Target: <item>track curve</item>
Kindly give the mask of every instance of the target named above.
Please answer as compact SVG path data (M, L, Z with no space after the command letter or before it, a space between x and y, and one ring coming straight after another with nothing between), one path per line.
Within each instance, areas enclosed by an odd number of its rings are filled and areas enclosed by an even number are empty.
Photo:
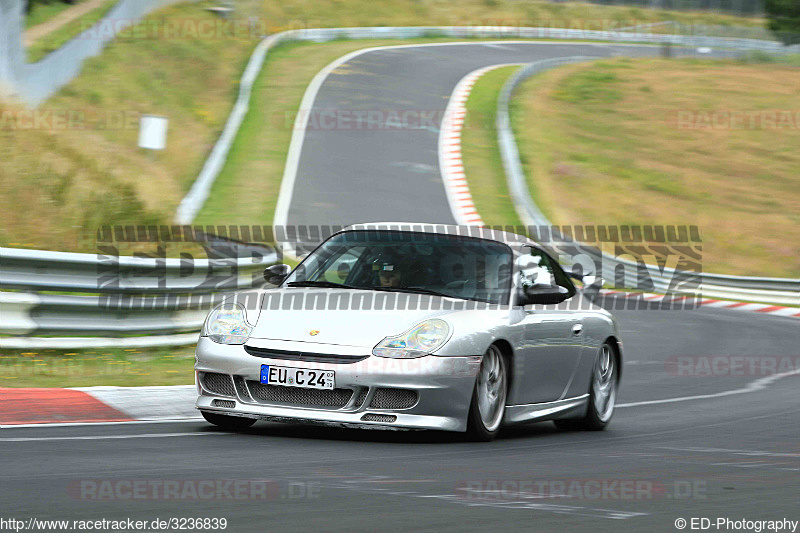
M274 225L340 225L378 221L455 223L442 182L437 149L441 120L452 91L461 78L479 68L504 63L526 63L542 59L576 56L598 57L658 55L660 48L653 46L517 41L519 42L449 43L389 46L353 53L344 63L336 62L319 87L312 87L303 100L309 105L311 122L306 131L296 132L292 143L300 145L296 160L286 166L297 170L283 177L294 186L282 188ZM388 111L426 113L429 118L416 129L391 127ZM374 111L385 123L377 125L354 119L341 124L331 120L327 113L333 111L344 118Z

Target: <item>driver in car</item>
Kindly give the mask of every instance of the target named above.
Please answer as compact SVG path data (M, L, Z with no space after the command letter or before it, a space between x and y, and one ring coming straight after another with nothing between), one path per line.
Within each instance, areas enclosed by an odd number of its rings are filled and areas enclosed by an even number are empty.
M378 271L378 281L380 287L390 287L392 288L400 286L402 278L400 271L393 262L385 261L376 263L375 267Z

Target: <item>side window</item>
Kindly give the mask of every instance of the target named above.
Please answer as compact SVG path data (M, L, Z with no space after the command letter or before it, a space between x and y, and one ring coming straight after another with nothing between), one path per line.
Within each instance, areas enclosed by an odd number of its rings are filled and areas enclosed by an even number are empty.
M530 248L526 248L530 253L524 253L519 260L519 267L520 285L524 287L528 287L537 285L546 286L556 285L555 275L546 257L537 250Z
M561 267L547 254L540 250L533 248L526 248L522 250L530 250L529 254L523 253L519 260L519 266L520 286L524 286L543 285L547 286L557 285L566 288L569 292L569 297L572 297L576 292L575 287Z

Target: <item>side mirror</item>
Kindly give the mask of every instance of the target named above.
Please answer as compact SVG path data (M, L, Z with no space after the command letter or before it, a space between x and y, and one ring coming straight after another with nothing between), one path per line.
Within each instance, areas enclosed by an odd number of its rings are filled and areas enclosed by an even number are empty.
M555 285L533 285L524 288L519 299L519 305L525 306L530 305L554 305L566 300L569 295L568 289L564 287Z
M267 283L275 286L279 285L288 277L291 272L291 266L284 264L275 264L265 269L264 273L264 277Z

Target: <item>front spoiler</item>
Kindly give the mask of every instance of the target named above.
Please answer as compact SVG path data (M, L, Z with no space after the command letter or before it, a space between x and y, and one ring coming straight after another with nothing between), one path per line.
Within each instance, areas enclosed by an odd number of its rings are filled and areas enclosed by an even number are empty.
M237 407L230 410L211 405L214 397L200 396L197 401L196 406L198 410L219 414L249 418L265 421L296 424L301 423L318 425L364 429L419 430L429 429L449 431L465 431L465 422L462 418L452 417L409 414L398 411L393 412L374 410L367 410L356 412L326 411L320 410L246 404L237 403ZM389 423L384 422L362 421L361 418L368 413L383 414L397 417L395 422Z

